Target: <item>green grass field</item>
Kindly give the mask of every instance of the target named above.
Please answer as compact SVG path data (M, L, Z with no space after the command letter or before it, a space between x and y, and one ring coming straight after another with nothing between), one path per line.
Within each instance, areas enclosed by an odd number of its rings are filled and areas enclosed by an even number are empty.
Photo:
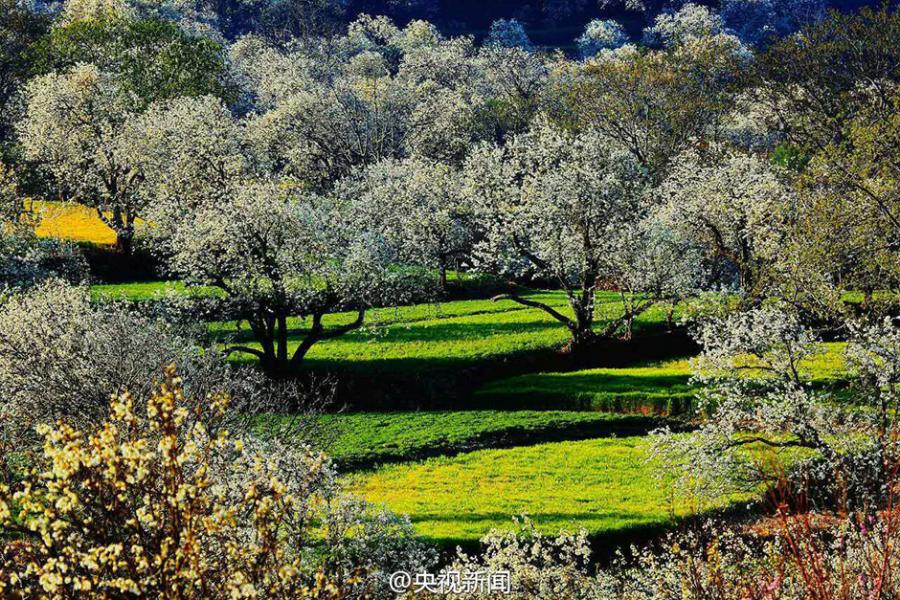
M219 293L215 288L190 288L180 281L150 281L148 282L137 282L114 284L96 284L91 286L91 296L93 301L106 300L125 300L135 302L144 302L163 298L170 294L199 296L212 295Z
M595 369L557 373L535 373L491 382L476 392L475 397L483 403L500 406L517 405L527 402L531 405L542 404L553 406L626 413L649 414L681 414L690 409L694 395L694 388L690 385L691 369L688 359L682 359L628 368L610 369Z
M333 369L382 373L387 372L407 373L430 369L456 369L470 367L489 361L558 348L569 340L569 331L542 310L524 307L510 301L471 300L434 305L420 305L372 311L366 327L343 336L313 346L306 358L306 365L318 369ZM597 313L600 321L621 315L621 305L617 294L609 292L598 294ZM644 312L636 322L636 331L660 327L664 319L664 310L659 308ZM563 292L546 291L529 294L567 313L568 309ZM289 345L291 352L302 340L304 322L293 319ZM354 316L344 313L330 316L325 325L348 322ZM233 322L215 326L220 335L237 333L237 327ZM253 360L249 355L237 355L239 360ZM237 339L248 340L247 336L239 334Z
M632 435L644 432L661 424L660 420L640 416L593 412L555 411L508 411L475 410L471 411L438 411L328 414L318 417L326 433L334 436L334 441L326 447L327 453L345 468L365 467L382 462L395 462L442 454L453 454L478 448L536 444L541 442L604 437L610 435ZM258 421L257 428L263 435L282 421L283 417L269 416Z
M326 447L352 491L410 517L420 535L443 545L473 543L493 527L512 527L512 517L527 514L544 531L583 527L596 536L614 536L671 526L679 517L749 499L749 494L723 499L713 506L697 506L673 497L666 475L649 459L645 432L670 415L680 415L690 407L694 392L689 361L684 359L570 372L538 372L491 381L474 393L475 410L405 412L328 414L318 417L333 441ZM568 339L568 331L544 312L507 301L495 302L481 299L370 310L364 328L314 346L305 364L318 370L374 376L417 376L451 385L464 369L560 348ZM155 282L93 287L93 297L150 300L164 293L188 293L179 282ZM840 382L844 375L841 344L823 344L823 351L804 367L815 381ZM253 343L245 323L211 322L210 332L219 340ZM620 314L621 305L615 292L598 296L598 319L611 319ZM661 307L642 314L636 331L660 330L665 316ZM562 292L536 291L530 296L567 312L567 302ZM302 319L290 319L292 344L298 344L307 325ZM326 327L351 322L354 313L327 315ZM271 416L258 422L259 431L272 430L280 417Z
M554 443L508 449L475 451L450 458L442 457L419 462L383 467L373 472L350 475L345 479L349 488L371 501L410 516L419 535L446 545L475 541L493 527L511 527L511 517L524 514L529 516L541 530L548 532L583 527L595 536L643 528L659 528L672 525L676 519L698 511L727 506L733 502L749 500L750 494L724 498L714 505L695 506L682 499L674 500L665 472L650 460L647 440L644 436Z
M559 348L569 340L568 330L540 309L529 308L508 300L479 299L432 303L368 310L364 327L334 340L323 341L313 346L306 359L307 366L320 370L334 370L346 372L411 374L424 370L450 370L475 366L490 361ZM177 281L92 285L92 297L96 300L106 299L147 301L173 293L186 294L191 289ZM224 343L234 342L258 348L246 323L229 321L210 323L210 332ZM601 292L597 298L597 317L600 322L620 316L622 310L619 296L612 292ZM569 312L566 296L561 291L532 291L522 295L545 303L565 313ZM658 328L664 321L664 309L658 308L643 313L636 322L636 331ZM289 351L295 350L307 331L309 320L290 318ZM323 321L327 328L354 321L355 312L328 314ZM236 352L231 358L237 362L255 362L255 357ZM216 294L212 288L201 288L197 294Z
M648 363L632 367L610 369L604 368L565 372L534 373L492 381L473 394L480 405L503 407L526 406L543 406L561 409L591 410L630 414L679 415L691 410L696 390L690 383L693 368L687 358L660 362ZM821 351L802 364L801 374L820 385L839 384L846 379L847 373L843 357L844 343L829 342L820 344Z

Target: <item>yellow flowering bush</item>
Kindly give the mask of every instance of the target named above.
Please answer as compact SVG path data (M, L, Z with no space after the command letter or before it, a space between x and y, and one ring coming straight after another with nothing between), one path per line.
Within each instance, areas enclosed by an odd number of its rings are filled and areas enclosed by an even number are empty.
M189 411L223 413L229 403L226 395L211 396L206 403L185 402L180 381L171 366L147 404L146 415L138 415L128 392L113 400L109 418L87 434L64 424L41 427L44 459L18 484L0 489L0 528L21 533L21 541L12 553L8 542L0 557L0 598L115 598L156 597L173 599L210 598L345 598L349 578L339 585L329 580L310 557L322 503L332 490L333 471L325 457L306 450L289 460L246 446L226 431L207 432L204 416Z

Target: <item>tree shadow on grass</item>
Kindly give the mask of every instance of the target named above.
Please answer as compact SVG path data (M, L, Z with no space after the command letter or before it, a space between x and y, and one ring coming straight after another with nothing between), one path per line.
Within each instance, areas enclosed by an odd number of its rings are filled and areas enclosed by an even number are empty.
M666 534L678 530L691 530L704 521L712 518L740 522L757 518L766 512L766 501L759 499L749 502L736 502L727 507L709 510L680 517L649 518L608 530L589 533L588 537L592 552L591 561L601 566L608 564L621 552L628 554L630 546L642 547L655 542L663 541ZM440 552L444 560L452 560L458 549L470 554L480 553L483 549L480 541L469 538L428 536L423 536L425 540L435 545ZM484 522L500 514L499 522L504 521L501 513L485 514ZM536 513L530 516L539 524L541 515L551 515L555 513ZM575 530L579 529L568 524L559 529ZM506 520L512 525L513 515L505 515ZM590 518L591 513L583 513ZM564 515L569 513L558 513Z
M354 353L317 353L316 346L304 362L306 372L336 374L340 382L336 402L354 410L387 410L497 408L497 398L473 398L474 391L491 381L535 372L563 372L602 367L620 367L647 361L687 356L696 352L696 345L682 329L667 333L662 327L650 328L630 341L606 340L584 354L574 355L559 351L565 339L564 329L551 322L527 322L523 323L496 323L489 326L498 337L498 346L504 341L504 335L521 333L540 338L538 342L513 340L506 349L494 347L491 352L460 354L421 351L421 344L455 343L465 348L465 343L485 339L486 326L479 324L447 323L415 331L402 327L392 328L386 335L359 338L367 332L353 332L344 338L323 343L359 345ZM546 398L513 405L519 401L506 402L503 408L553 408L556 402L561 409L591 410L582 397L576 397L576 402L554 398ZM391 337L397 342L410 342L409 354L394 351L392 356L378 356L375 351ZM232 360L246 364L254 364L256 360L247 355L234 354ZM555 330L563 334L558 338L548 336ZM659 385L677 384L673 380Z
M386 449L368 454L334 459L341 472L362 471L376 468L383 465L414 461L441 456L450 457L480 449L496 449L531 446L554 442L577 441L615 436L625 437L643 435L667 423L678 429L678 423L671 423L665 419L649 416L624 415L601 422L588 422L557 424L538 428L510 428L505 430L480 433L465 440L456 441L440 440L415 448Z
M589 410L636 414L681 415L691 412L695 405L695 390L689 383L690 375L638 375L588 372L583 374L571 373L543 373L513 378L496 382L475 392L472 399L501 409L512 407L536 409Z

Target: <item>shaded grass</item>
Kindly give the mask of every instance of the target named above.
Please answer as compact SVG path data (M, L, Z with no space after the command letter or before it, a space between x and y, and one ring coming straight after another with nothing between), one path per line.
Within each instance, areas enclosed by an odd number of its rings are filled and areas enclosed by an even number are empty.
M534 373L493 381L476 391L473 398L480 404L499 407L518 407L608 411L607 412L666 415L688 414L694 408L696 388L691 383L692 370L689 359L683 359L649 363L626 368L604 368L565 372ZM849 375L843 356L845 344L840 342L820 343L821 351L802 363L801 374L819 386L841 388Z
M690 385L691 371L688 359L682 359L628 368L609 369L605 368L559 373L535 373L491 382L475 393L476 400L501 406L512 406L526 403L530 406L543 405L549 407L645 414L681 414L690 410L696 390Z
M336 437L324 450L344 469L368 468L379 463L406 461L433 456L454 454L479 448L537 444L543 442L593 438L611 435L630 435L641 434L661 424L660 420L637 416L590 412L554 411L510 411L475 410L471 411L440 411L328 414L317 417L324 430ZM262 434L275 428L285 417L271 415L259 420L257 427Z
M510 301L492 302L485 299L432 305L420 305L374 311L366 327L335 339L321 342L313 346L305 360L307 366L318 369L337 369L373 373L415 373L423 369L458 369L534 352L559 348L569 340L569 331L557 321L541 310L523 307ZM617 293L598 293L597 311L600 324L621 314L621 306ZM646 311L636 322L636 331L659 328L665 320L665 309L660 307ZM530 297L550 304L565 314L570 313L563 291L533 292ZM289 348L291 352L299 345L306 330L306 321L294 319L290 322ZM237 339L246 340L252 345L247 334L240 331L234 322L213 325L218 335L238 333ZM354 315L343 313L328 316L326 326L349 322ZM251 356L235 354L237 360L252 360Z
M552 533L564 528L584 528L594 535L606 535L619 531L671 526L680 518L701 510L727 507L732 502L749 500L749 494L731 496L701 507L672 495L670 478L662 466L650 459L649 442L644 436L555 443L499 450L482 450L449 458L435 458L421 462L383 467L373 472L350 475L345 480L351 490L396 512L409 515L419 535L442 544L469 543L479 538L492 528L510 528L512 516L527 514L541 530Z

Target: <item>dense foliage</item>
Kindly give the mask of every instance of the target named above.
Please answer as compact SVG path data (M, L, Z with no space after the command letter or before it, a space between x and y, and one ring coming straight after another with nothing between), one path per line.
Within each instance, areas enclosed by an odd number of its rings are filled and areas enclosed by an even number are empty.
M409 538L409 525L365 506L349 504L336 487L328 459L307 449L265 449L246 444L222 427L230 399L225 394L211 395L202 403L186 398L173 366L140 411L127 391L111 403L108 419L86 432L64 425L38 428L44 439L43 457L24 485L2 490L0 517L6 526L15 512L23 530L34 532L41 543L25 548L21 570L4 562L0 570L0 589L6 597L119 597L151 595L186 598L232 597L307 598L370 597L384 592L386 575L396 569L427 568L432 557ZM314 551L325 539L328 543L323 553ZM381 541L389 534L389 546Z

